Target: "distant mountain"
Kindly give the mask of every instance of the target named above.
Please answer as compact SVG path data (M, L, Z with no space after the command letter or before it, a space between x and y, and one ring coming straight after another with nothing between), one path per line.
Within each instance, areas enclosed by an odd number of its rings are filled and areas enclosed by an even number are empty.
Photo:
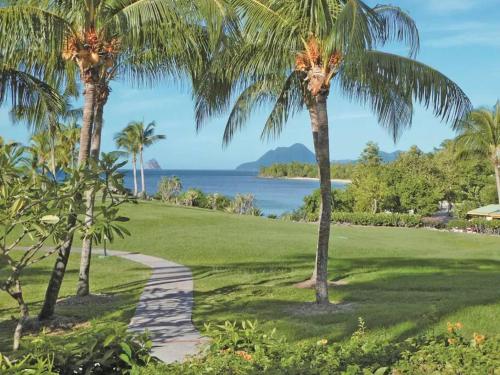
M162 168L156 159L152 159L146 162L146 164L145 169L149 169L158 170Z
M397 150L396 151L389 153L383 152L385 151L380 151L379 154L383 161L387 163L396 160L403 151Z
M276 163L289 163L293 162L308 163L315 163L316 161L314 153L310 151L307 147L299 143L297 143L289 147L279 147L274 150L270 150L257 160L253 162L244 163L238 166L235 170L250 171L259 171L262 166L269 166Z

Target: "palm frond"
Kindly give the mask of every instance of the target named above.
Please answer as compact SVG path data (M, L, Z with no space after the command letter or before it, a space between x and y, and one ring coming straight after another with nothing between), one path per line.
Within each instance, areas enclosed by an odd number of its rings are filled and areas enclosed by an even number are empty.
M304 107L308 93L303 84L303 75L299 72L295 71L285 79L280 91L276 96L274 102L274 106L267 120L261 135L261 139L276 139L281 133L288 119Z
M409 47L409 53L410 57L415 57L419 50L420 46L420 39L418 29L413 19L399 7L384 5L377 5L373 10L383 22L382 32L381 37L383 44L392 41L397 41L406 43Z
M368 51L353 57L353 64L358 64L358 68L364 76L374 75L388 84L401 86L401 91L411 93L413 99L425 107L431 109L435 115L444 121L452 123L455 129L459 123L471 111L472 107L470 100L460 87L450 79L438 71L424 64L411 59L388 53L376 51Z
M5 100L10 99L12 107L43 107L47 109L56 111L62 109L63 105L63 100L56 90L46 83L31 75L25 72L21 71L5 66L0 65L0 106Z

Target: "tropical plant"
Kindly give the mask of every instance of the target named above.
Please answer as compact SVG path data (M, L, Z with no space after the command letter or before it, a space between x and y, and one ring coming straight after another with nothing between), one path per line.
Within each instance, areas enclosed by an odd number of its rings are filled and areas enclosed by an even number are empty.
M54 81L65 82L67 87L73 88L74 77L79 73L84 95L83 116L80 137L79 164L85 164L91 152L92 143L97 156L102 124L102 112L110 91L109 82L118 77L142 84L157 83L162 78L187 72L191 74L198 74L197 62L212 39L218 40L218 32L226 29L227 14L221 12L220 0L188 2L173 2L169 0L137 0L117 1L113 0L51 1L11 0L0 5L0 51L10 62L21 63L40 74L54 73ZM67 247L63 248L57 261L62 271L54 274L58 279L50 279L49 288L55 292L48 293L44 305L42 317L52 315L57 295L71 248L72 238L68 238ZM91 244L85 241L82 257L87 259ZM89 192L86 198L89 213L93 211L91 206L93 193ZM203 22L207 15L214 16L207 22Z
M240 13L243 32L239 38L226 40L224 45L208 63L207 75L194 86L197 94L196 110L197 126L201 126L206 118L224 112L231 104L235 94L239 94L230 113L223 138L224 144L229 143L237 131L244 125L252 110L270 102L273 108L262 133L263 138L278 137L289 117L305 107L309 111L315 151L319 169L322 203L315 267L311 280L316 287L316 301L323 304L328 303L327 279L331 208L330 160L327 100L332 87L351 100L370 107L382 125L397 139L403 130L411 125L415 101L433 109L435 115L454 123L465 116L471 106L469 99L455 83L434 69L412 59L419 49L419 37L417 28L410 16L397 7L382 5L371 7L360 0L326 0L315 2L307 0L234 0L235 5ZM409 45L409 57L403 57L376 49L394 41Z
M117 148L124 150L126 154L131 156L132 160L132 164L133 178L134 188L133 195L136 196L138 195L137 170L137 155L139 152L136 136L132 130L128 126L120 132L116 134L114 138Z
M465 120L459 123L458 129L459 133L456 142L460 155L464 157L479 156L489 160L494 170L498 197L498 202L500 205L500 101L497 102L493 109L482 108L472 111Z
M63 99L59 94L57 90L43 80L32 74L28 71L16 69L16 66L8 64L3 61L0 53L0 106L7 100L9 100L12 108L23 107L34 107L43 103L45 108L56 111L61 110L63 106Z
M48 147L48 154L43 156L51 162L48 163L50 172L55 176L60 165L59 155L65 158L72 154L64 155L57 147L62 144L66 150L67 148L62 139L62 130L65 126L64 121L74 125L81 117L82 113L81 109L73 109L69 101L71 97L68 95L62 95L63 103L62 108L52 108L43 101L35 103L35 105L29 106L17 105L11 111L11 119L16 123L27 123L33 131L32 141L42 151L44 147Z
M158 192L160 196L162 201L166 202L170 202L175 201L182 189L182 183L179 177L175 176L171 177L162 177L158 185Z
M61 182L50 176L31 169L29 161L23 157L25 149L17 145L0 146L0 167L2 171L0 178L0 246L0 255L8 266L0 280L0 289L9 294L19 304L20 318L14 334L14 350L19 349L20 339L29 315L28 305L24 301L21 278L25 269L57 252L64 246L68 228L69 217L74 214L83 213L83 207L78 204L77 192L81 189L93 187L102 192L104 197L112 196L111 185L116 189L116 169L107 165L98 165L91 169L81 170ZM118 214L117 206L123 201L117 197L103 202L100 208L98 222L92 227L87 228L81 219L69 229L72 233L85 229L85 234L99 240L102 232L113 231L121 235L129 233L114 222L124 221ZM19 258L12 253L20 243L27 238L31 238L31 244ZM49 249L43 246L50 242L54 243ZM97 176L107 176L102 180Z
M156 124L154 121L145 126L143 121L134 121L129 123L125 130L126 133L130 135L133 149L137 152L139 156L141 179L141 190L140 195L144 197L146 193L143 156L144 149L152 145L160 140L166 139L165 135L154 135Z

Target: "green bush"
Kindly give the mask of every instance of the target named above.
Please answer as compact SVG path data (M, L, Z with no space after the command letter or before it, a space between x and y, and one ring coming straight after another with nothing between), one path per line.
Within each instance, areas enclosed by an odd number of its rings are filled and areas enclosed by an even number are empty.
M226 209L227 212L241 215L245 215L262 216L261 210L255 206L255 198L253 194L237 194Z
M103 329L93 330L81 334L78 340L72 340L68 345L42 335L23 346L23 350L14 354L10 361L17 366L11 374L82 374L109 375L128 374L133 367L143 367L155 361L150 355L152 344L146 335L133 335L126 333L124 329L116 329L109 326ZM7 366L0 361L0 374L9 374ZM37 372L31 369L42 369Z
M218 193L213 193L215 194L211 194L207 195L207 201L209 208L210 208L214 210L224 210L229 206L231 202L230 198L227 197Z
M332 216L332 221L336 223L346 223L356 225L384 226L397 227L418 227L422 226L422 217L418 215L391 213L380 213L374 214L364 213L334 212Z
M186 191L182 193L177 197L177 201L180 205L192 207L209 208L207 196L200 190L191 188Z
M58 374L53 371L53 362L50 357L45 358L41 357L36 357L30 354L24 356L19 359L10 359L6 356L0 353L0 374L5 375L27 374L48 375L53 375Z
M180 193L182 189L182 185L181 181L178 177L174 176L170 178L168 177L162 177L158 185L158 192L157 194L158 198L165 202L175 202Z
M466 230L469 229L474 232L478 233L487 234L500 235L500 220L496 220L474 219L470 220L460 219L456 219L448 222L447 226L449 230L450 229Z
M460 323L448 326L448 333L442 335L417 337L398 343L392 343L380 337L376 338L367 335L364 322L360 318L360 326L350 339L342 343L330 343L326 339L313 343L289 344L282 338L277 337L274 331L263 331L256 323L246 322L241 324L229 323L219 326L209 326L206 333L213 338L212 344L204 356L192 359L182 364L150 366L140 370L141 375L160 373L189 375L202 374L249 374L288 375L343 374L347 375L432 374L492 374L500 365L500 359L497 354L500 348L500 337L487 338L477 333L471 339L460 335Z

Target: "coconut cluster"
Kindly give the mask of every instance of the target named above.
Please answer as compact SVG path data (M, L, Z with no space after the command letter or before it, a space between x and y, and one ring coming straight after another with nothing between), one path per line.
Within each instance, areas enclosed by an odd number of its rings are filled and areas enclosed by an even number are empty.
M324 66L321 48L316 38L313 36L308 39L307 45L304 51L297 54L295 62L295 67L297 71L301 71L307 73L307 80L309 81L308 88L312 95L315 96L320 92L324 85L328 86L330 78L339 71L343 58L341 52L335 51L330 57L327 64Z
M84 76L90 78L88 72L94 68L104 67L109 68L113 67L117 56L120 50L120 41L116 38L112 38L108 41L101 35L94 30L90 30L79 35L74 35L67 39L63 55L63 59L75 61L79 66Z

